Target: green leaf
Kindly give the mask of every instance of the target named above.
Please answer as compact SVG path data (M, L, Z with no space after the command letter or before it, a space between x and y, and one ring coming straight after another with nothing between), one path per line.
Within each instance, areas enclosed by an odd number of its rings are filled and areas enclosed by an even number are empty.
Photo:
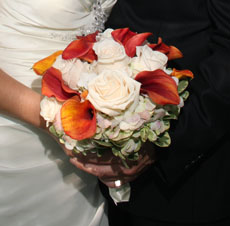
M189 96L189 92L187 91L186 91L180 95L183 99L185 102Z
M148 136L150 129L150 128L146 126L145 127L141 129L140 134L142 142L146 142L147 138L148 140Z
M95 143L101 146L106 147L111 147L114 145L112 143L99 140L94 140L94 144Z
M102 138L102 134L100 133L96 134L93 136L94 139L99 140Z
M79 150L74 147L73 152L73 153L77 154L81 153Z
M140 131L138 130L139 131L134 131L133 135L131 136L134 138L139 138L140 136Z
M178 93L181 94L184 90L185 92L185 90L187 87L189 83L188 80L183 79L183 80L180 81L178 87Z
M138 152L136 152L131 154L126 158L129 160L133 161L137 161L139 159L139 155Z
M137 146L135 150L134 151L134 152L138 152L140 149L142 145L142 144L141 140L138 140Z
M163 120L164 126L166 131L167 130L170 128L170 121L168 120Z
M55 128L54 125L51 125L49 128L49 132L53 135L57 137L59 137L59 134L57 133Z
M125 168L129 169L130 168L124 159L121 159L123 164Z
M157 140L157 136L155 132L151 130L150 129L148 136L148 140L151 142L153 142Z
M122 160L126 160L126 157L123 155L122 154L119 150L118 154L118 158L119 156Z
M117 137L113 138L109 138L114 141L119 141L127 139L129 139L129 138L133 133L133 131L128 130L126 131L120 131ZM110 132L105 134L109 137L109 133L112 133Z
M121 153L125 156L127 156L136 151L137 147L138 149L140 145L139 142L140 140L136 142L135 141L134 139L129 139L121 149Z
M171 141L171 139L168 133L169 132L166 132L164 133L159 137L158 138L154 143L158 146L161 147L168 147L170 145Z
M180 108L176 105L166 105L164 108L167 112L168 113L165 117L164 115L164 119L177 119L179 115L180 111Z
M119 149L114 146L112 148L112 152L115 156L119 156L120 149Z

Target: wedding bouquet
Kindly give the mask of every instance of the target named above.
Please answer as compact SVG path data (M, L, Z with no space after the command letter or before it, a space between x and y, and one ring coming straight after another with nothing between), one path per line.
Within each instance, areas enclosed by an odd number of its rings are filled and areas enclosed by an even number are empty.
M167 68L167 61L182 57L182 53L175 46L166 46L159 37L158 43L150 43L146 40L152 33L135 33L126 28L114 30L110 29L85 36L78 37L68 45L64 51L59 51L34 64L33 68L36 73L43 76L42 81L42 93L44 97L41 103L41 116L45 119L50 130L67 148L85 154L89 151L93 152L100 156L106 151L111 150L114 155L121 158L126 166L126 160L137 160L139 150L144 142L149 141L161 147L170 146L170 137L168 133L171 119L177 119L181 108L188 95L187 87L189 80L194 77L190 70L179 70Z

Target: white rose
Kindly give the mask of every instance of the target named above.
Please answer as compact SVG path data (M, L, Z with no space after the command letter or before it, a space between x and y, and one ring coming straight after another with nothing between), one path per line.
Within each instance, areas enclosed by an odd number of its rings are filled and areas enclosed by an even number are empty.
M55 99L56 98L50 97L52 98L44 97L40 103L40 107L41 109L40 114L46 121L46 125L48 126L50 122L54 122L54 120L56 115L60 110L62 106L62 104Z
M56 61L53 66L54 67L58 69L62 72L62 78L67 85L72 89L77 90L80 85L78 84L81 79L83 76L83 74L91 74L91 66L87 62L83 62L80 60L76 58L69 60L63 60L60 56Z
M107 29L103 32L102 33L98 33L97 37L96 38L97 42L98 41L105 39L112 39L112 35L111 34L113 30L114 29L109 28Z
M132 108L134 110L137 105L139 100L139 96L140 88L141 84L138 82L132 79L127 75L125 71L119 70L105 70L97 77L92 80L88 85L88 90L89 92L87 98L93 105L97 110L102 112L110 116L116 116L121 114L124 110Z
M94 44L93 48L98 58L98 62L103 63L112 63L125 59L127 56L124 48L123 45L119 44L119 43L112 39L104 39L100 41L95 43Z
M128 72L129 70L128 64L129 64L131 59L127 55L123 46L111 38L112 39L103 39L98 42L94 44L93 48L98 58L95 69L96 69L97 73L101 73L103 70L112 69L122 69Z
M146 45L142 46L140 46L136 47L136 50L137 56L132 58L131 65L131 67L133 71L133 75L135 78L136 74L137 74L142 71L153 71L159 69L164 69L168 60L168 57L164 54L158 51L154 51L149 47Z

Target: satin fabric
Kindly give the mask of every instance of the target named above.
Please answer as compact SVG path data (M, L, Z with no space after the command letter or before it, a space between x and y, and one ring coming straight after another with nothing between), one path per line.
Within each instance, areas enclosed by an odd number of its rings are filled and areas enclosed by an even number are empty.
M230 206L230 154L229 150L230 144L229 134L230 96L230 13L230 0L176 0L172 1L168 0L155 1L121 0L115 5L106 26L115 28L126 27L138 32L152 32L153 34L149 41L157 41L158 37L162 37L163 41L169 45L174 45L182 51L184 58L172 61L168 66L180 69L191 69L195 77L190 83L189 88L190 95L177 121L171 123L170 134L172 142L169 148L160 149L156 147L157 151L157 161L154 165L131 184L131 198L129 203L120 204L113 209L114 225L122 224L122 222L115 222L120 214L115 211L122 211L123 216L130 220L127 225L140 225L141 220L148 225L159 225L155 222L161 222L163 226L168 224L181 225L218 225L230 216L229 212ZM106 188L102 186L104 193L108 196ZM229 221L225 221L225 225L229 225Z
M105 213L105 205L104 200L99 190L96 178L77 169L70 164L68 158L58 144L40 130L7 117L0 115L0 225L15 226L104 226L109 225ZM41 88L40 79L31 69L34 63L58 50L63 50L75 35L82 35L81 31L92 25L95 15L92 8L94 1L56 0L0 0L0 68L19 81L37 91ZM108 14L116 0L101 1L103 10Z

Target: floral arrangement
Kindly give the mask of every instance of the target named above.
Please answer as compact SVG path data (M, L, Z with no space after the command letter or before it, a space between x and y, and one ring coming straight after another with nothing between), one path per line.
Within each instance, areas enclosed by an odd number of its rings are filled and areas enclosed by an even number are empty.
M100 156L105 151L111 150L115 156L120 157L125 163L125 159L136 160L142 144L148 140L161 147L170 146L170 137L168 133L171 119L177 119L181 108L189 94L186 90L189 80L194 77L190 70L179 70L167 68L167 61L182 57L182 53L175 46L166 46L159 37L158 43L150 43L146 40L152 33L136 33L127 28L113 30L108 29L101 33L97 32L86 36L78 37L68 45L64 51L59 51L41 60L33 65L33 69L38 75L42 75L42 93L44 97L41 103L41 115L46 121L50 131L69 149L79 153L87 154L87 151L95 152Z

